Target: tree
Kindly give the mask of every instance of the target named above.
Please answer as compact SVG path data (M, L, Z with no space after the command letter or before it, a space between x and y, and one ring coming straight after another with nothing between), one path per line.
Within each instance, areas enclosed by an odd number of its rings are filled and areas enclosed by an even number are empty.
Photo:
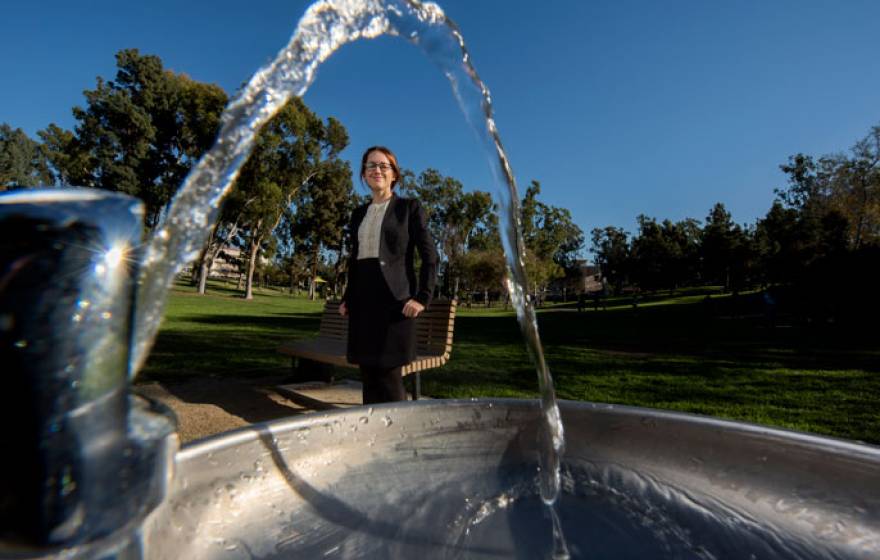
M815 230L801 228L803 224L797 210L786 207L777 199L764 217L756 223L756 240L764 283L768 284L789 282L802 273L804 264L808 257L809 248L815 244L811 239Z
M550 280L563 277L566 270L574 267L584 243L583 231L573 223L569 210L544 204L537 199L541 189L540 183L534 179L527 188L521 204L520 220L524 241L527 249L526 272L537 293L540 286L545 286Z
M87 176L90 167L89 154L77 148L75 134L52 123L44 130L37 132L43 142L43 148L50 166L54 171L56 182L61 185L70 186L89 186L76 179Z
M114 80L107 81L99 77L95 89L85 91L86 106L72 109L77 123L73 134L52 124L40 134L46 144L49 159L64 183L123 192L141 198L146 206L145 223L153 228L192 165L211 145L219 128L219 119L228 98L219 86L199 83L165 69L157 56L142 55L135 48L117 52L117 73Z
M630 251L629 234L621 228L610 226L604 228L594 228L591 233L592 247L590 251L594 253L596 262L599 266L604 276L619 295L627 278L630 266Z
M823 156L817 161L808 155L800 154L790 157L788 163L779 166L789 176L788 185L775 191L782 206L796 210L803 218L820 222L832 212L847 222L847 243L850 249L857 249L866 244L872 245L880 243L880 126L874 126L866 137L858 141L851 149L851 156L840 154Z
M706 281L722 284L727 288L730 284L730 272L734 239L734 229L736 225L733 221L731 215L722 203L716 203L706 218L701 241L701 255L703 263L703 271Z
M0 126L0 191L28 187L53 184L54 180L45 151L39 143L33 140L20 128L15 129L3 122Z
M650 218L644 215L639 215L637 219L639 226L638 234L631 242L631 270L634 281L644 290L656 290L663 287L674 287L674 278L672 274L672 265L680 256L679 252L680 248L666 235L666 231L654 218Z
M719 283L729 290L738 291L747 284L754 252L753 233L733 222L731 215L722 203L717 203L707 216L701 240L700 249L703 266L703 276L705 281Z
M851 247L857 251L863 244L880 244L880 126L875 126L868 135L852 148L852 157L841 161L833 178L831 190L832 208L848 220L848 234Z
M464 256L471 241L474 237L490 230L493 223L493 205L490 194L482 191L464 192L462 183L456 179L443 176L438 170L428 168L417 177L409 170L402 173L400 189L401 194L416 197L426 210L429 228L437 246L444 278L443 284L448 292L455 296L459 291L461 279L464 272Z
M494 249L480 249L467 252L462 259L462 275L469 292L483 292L483 303L488 307L490 303L490 292L505 291L505 280L506 270L504 256L500 246Z
M695 285L700 281L699 266L699 245L702 232L699 221L691 217L674 223L665 219L662 225L662 234L671 246L671 261L666 264L666 272L668 283L672 289L686 285Z
M305 249L309 255L310 286L309 293L310 299L315 299L316 293L314 281L318 274L322 250L329 250L336 253L333 278L333 289L337 290L337 280L341 275L337 268L343 265L343 233L356 201L353 195L352 175L349 164L340 160L332 160L327 162L315 176L303 186L295 198L295 213L290 221L291 235L296 247Z
M198 285L197 292L201 295L205 295L211 267L215 261L225 248L238 238L245 209L256 200L255 196L248 198L233 190L231 194L224 199L219 218L214 225L212 231L193 268L194 274L192 281Z
M307 107L300 98L293 98L263 127L258 136L253 150L242 168L234 187L238 197L250 203L243 205L239 219L248 257L247 280L244 298L252 299L253 274L257 261L269 238L276 229L301 189L308 187L311 182L320 180L339 171L338 153L348 144L347 133L339 121L331 117L325 123Z

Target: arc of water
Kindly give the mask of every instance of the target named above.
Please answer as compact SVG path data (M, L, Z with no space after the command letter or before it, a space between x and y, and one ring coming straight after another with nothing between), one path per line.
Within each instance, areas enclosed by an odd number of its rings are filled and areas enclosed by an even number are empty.
M168 288L181 268L196 257L217 217L220 201L232 185L252 148L257 131L292 97L303 95L314 79L317 67L340 46L361 38L375 38L385 33L401 36L420 47L446 75L465 117L490 155L489 162L497 187L503 227L502 240L506 256L509 290L523 335L538 373L544 422L541 485L541 497L548 505L555 502L560 487L559 462L564 446L564 435L552 380L541 347L534 310L524 290L526 279L523 262L524 246L520 226L519 198L513 173L494 120L490 93L473 66L461 32L437 4L406 0L322 0L310 6L299 22L290 42L269 65L259 70L224 113L217 142L199 162L175 197L167 216L146 248L136 307L135 337L130 375L134 376L145 360L160 323Z
M218 215L220 202L232 185L252 149L257 132L293 96L302 96L313 81L318 66L343 44L362 38L373 38L390 31L385 9L379 1L337 0L323 0L312 5L302 17L289 43L277 56L273 62L257 72L224 112L217 141L192 170L171 203L166 217L146 246L136 299L135 324L130 376L134 377L144 364L160 324L167 297L167 290L182 267L196 258Z

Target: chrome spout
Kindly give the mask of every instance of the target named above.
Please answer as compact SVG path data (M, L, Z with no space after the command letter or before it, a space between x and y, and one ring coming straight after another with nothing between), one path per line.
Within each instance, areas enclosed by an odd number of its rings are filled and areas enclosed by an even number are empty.
M128 543L134 526L163 499L177 442L172 419L129 394L129 365L135 284L142 233L142 205L138 200L120 194L88 189L37 189L0 194L0 366L5 384L0 394L0 412L6 446L0 479L0 557L109 557L138 548Z

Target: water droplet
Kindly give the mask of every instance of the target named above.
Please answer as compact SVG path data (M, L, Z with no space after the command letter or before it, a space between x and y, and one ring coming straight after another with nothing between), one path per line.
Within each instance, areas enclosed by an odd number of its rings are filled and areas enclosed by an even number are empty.
M310 428L305 428L296 432L296 436L298 440L302 445L308 443L308 436L310 432Z
M24 339L15 342L14 346L21 349L29 347L28 346L28 341Z
M393 422L390 416L386 415L382 420L385 427L388 427L393 424Z
M369 420L366 416L363 416L359 418L359 422L362 424L366 424L370 421Z

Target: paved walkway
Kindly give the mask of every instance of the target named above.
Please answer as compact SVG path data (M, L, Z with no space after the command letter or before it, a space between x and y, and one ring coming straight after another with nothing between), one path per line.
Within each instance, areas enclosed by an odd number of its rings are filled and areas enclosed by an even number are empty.
M300 406L314 410L323 410L335 408L344 408L362 405L362 383L351 380L344 380L330 384L323 382L310 382L280 385L275 388L279 393Z
M316 410L323 410L337 408L344 408L362 405L362 385L359 381L347 380L342 380L331 384L320 382L310 382L280 385L274 389L292 401L304 407ZM412 400L411 393L407 389L407 399ZM420 399L428 399L421 395Z

